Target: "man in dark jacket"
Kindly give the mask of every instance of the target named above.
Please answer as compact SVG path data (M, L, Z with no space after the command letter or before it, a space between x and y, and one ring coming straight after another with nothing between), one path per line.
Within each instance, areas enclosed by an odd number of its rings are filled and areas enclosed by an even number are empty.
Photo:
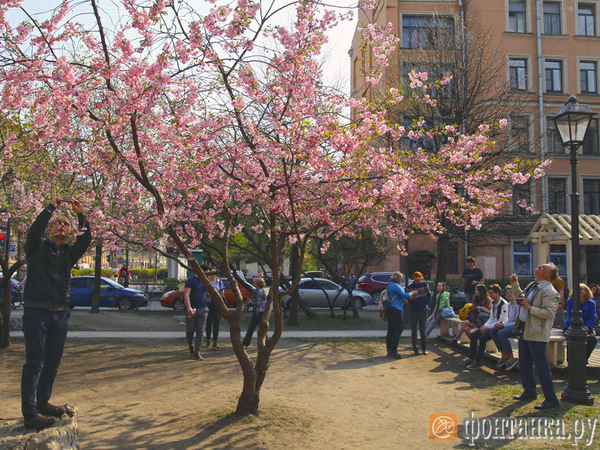
M49 227L49 239L42 238L53 213L61 204L60 198L56 198L38 216L29 229L25 246L27 266L27 282L24 293L23 331L25 340L26 359L22 372L21 388L22 410L26 427L40 429L53 425L57 418L69 411L63 406L55 406L49 403L55 378L60 364L67 335L67 326L70 313L70 288L71 268L86 251L91 241L90 227L84 218L82 204L75 200L69 201L78 218L80 232L74 244L67 243L73 230L68 217L64 215L58 215Z

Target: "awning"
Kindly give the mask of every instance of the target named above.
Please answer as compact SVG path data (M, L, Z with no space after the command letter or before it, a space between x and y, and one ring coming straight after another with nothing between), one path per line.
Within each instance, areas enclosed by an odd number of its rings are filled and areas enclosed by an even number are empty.
M571 240L571 216L567 214L545 214L540 217L532 229L524 243L545 244L564 244ZM579 215L579 223L580 245L600 245L600 215Z

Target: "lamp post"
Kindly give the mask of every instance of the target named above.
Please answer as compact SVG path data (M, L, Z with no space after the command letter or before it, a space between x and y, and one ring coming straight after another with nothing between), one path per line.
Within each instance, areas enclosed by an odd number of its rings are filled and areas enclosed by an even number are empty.
M561 108L553 118L559 133L563 146L568 147L570 151L571 179L571 254L572 306L570 326L566 332L568 351L568 384L562 395L561 400L577 404L593 405L594 399L587 387L586 374L586 348L587 334L583 327L579 289L580 275L579 215L579 201L577 171L577 150L582 145L590 122L594 114L587 105L580 105L575 97L571 96L566 105Z

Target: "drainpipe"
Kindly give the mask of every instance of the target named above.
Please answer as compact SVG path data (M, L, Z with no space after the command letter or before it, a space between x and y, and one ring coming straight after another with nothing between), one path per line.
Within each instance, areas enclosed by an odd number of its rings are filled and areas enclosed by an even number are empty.
M461 26L461 49L462 65L461 96L462 102L464 102L466 91L466 66L467 62L466 47L466 40L465 17L464 4L463 0L458 0L459 6ZM468 232L465 228L464 237L464 255L463 262L466 261L467 256L469 256L468 239ZM464 113L459 128L461 133L465 133Z
M539 118L540 146L540 158L543 163L546 158L547 147L546 134L546 120L544 112L544 100L543 81L544 71L543 64L542 41L541 30L542 32L542 9L541 0L536 0L536 29L537 51L538 73L538 88ZM547 184L547 180L544 176L542 180L542 213L547 215L548 211L547 198L548 200Z

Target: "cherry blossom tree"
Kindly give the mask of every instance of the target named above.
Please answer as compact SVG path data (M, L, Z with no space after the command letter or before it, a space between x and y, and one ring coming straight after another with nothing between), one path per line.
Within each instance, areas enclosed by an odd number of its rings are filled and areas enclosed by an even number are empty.
M318 61L327 30L346 18L347 10L329 10L321 0L293 0L285 7L294 9L294 21L287 27L273 21L279 10L273 3L248 0L227 1L207 0L198 10L180 0L127 0L111 4L111 16L94 0L71 4L65 1L48 16L26 14L22 20L10 20L10 10L20 6L20 0L0 0L0 80L3 116L20 122L34 151L51 153L57 164L47 174L69 174L82 182L101 173L104 191L81 193L82 200L93 206L88 213L94 234L101 238L115 234L161 251L175 246L211 294L214 303L229 323L232 347L243 372L243 387L235 412L256 414L270 359L283 331L282 297L291 291L279 288L284 246L295 243L302 262L309 242L314 238L329 239L368 226L395 239L412 230L443 234L438 218L442 209L459 224L476 227L506 199L509 193L479 187L491 178L520 182L531 175L509 164L465 177L462 168L480 159L493 146L484 127L470 137L451 130L449 144L434 157L418 150L410 154L375 145L379 136L404 137L404 129L386 121L386 106L402 101L399 92L388 91L386 102L374 103L348 98L323 84ZM256 358L252 358L242 346L240 321L244 305L238 290L236 311L229 311L192 256L191 250L204 241L222 240L225 273L230 280L228 243L241 229L244 217L251 218L256 232L267 235L274 276L263 319L258 332ZM376 66L372 66L369 82L376 83L395 42L387 28L365 27L365 35L375 45ZM348 124L342 114L348 106L357 109L360 120ZM7 135L3 151L10 156L18 140ZM421 203L420 197L433 195L440 200L432 207ZM38 203L51 188L51 180L46 191L38 193ZM269 333L269 318L274 317L274 329ZM119 200L119 208L111 208L114 198ZM467 200L459 192L469 192Z

